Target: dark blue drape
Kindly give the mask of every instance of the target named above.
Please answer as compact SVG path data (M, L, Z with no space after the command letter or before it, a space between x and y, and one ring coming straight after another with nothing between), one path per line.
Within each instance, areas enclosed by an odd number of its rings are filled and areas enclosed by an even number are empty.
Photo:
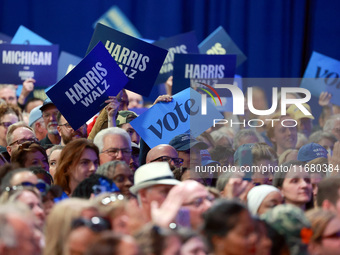
M221 24L249 59L238 69L238 73L245 77L301 77L313 50L340 60L340 53L338 49L340 29L340 23L338 19L340 12L340 1L334 0L110 0L0 0L0 32L12 36L21 24L27 27L55 44L59 44L61 49L81 57L84 56L93 31L92 24L97 19L112 5L118 5L145 38L156 39L175 35L184 32L195 30L199 41L201 41Z

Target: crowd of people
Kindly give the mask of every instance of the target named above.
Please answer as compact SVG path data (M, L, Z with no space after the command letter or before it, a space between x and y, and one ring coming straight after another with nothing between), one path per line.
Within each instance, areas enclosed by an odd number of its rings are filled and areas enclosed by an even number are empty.
M275 255L280 254L303 255L340 255L340 180L339 176L340 158L340 108L330 103L331 95L325 92L320 95L318 107L323 109L317 124L314 115L304 115L296 105L288 105L286 116L276 111L270 118L278 121L255 127L216 125L195 138L188 133L177 135L167 144L159 144L151 149L130 124L138 116L135 109L145 107L142 96L124 89L116 96L109 97L104 108L93 118L75 131L50 99L27 98L34 89L34 79L24 81L21 94L17 98L15 85L0 85L0 179L1 183L0 208L0 254L51 255L152 255L183 255L204 254L227 255ZM269 109L266 94L261 88L254 88L253 99L254 107L259 110ZM253 116L248 112L243 116L234 116L230 113L223 114L240 122L251 118L260 122L269 116ZM160 95L153 104L172 101L172 95ZM305 109L314 112L308 104L304 104ZM288 94L292 98L299 98L299 94Z

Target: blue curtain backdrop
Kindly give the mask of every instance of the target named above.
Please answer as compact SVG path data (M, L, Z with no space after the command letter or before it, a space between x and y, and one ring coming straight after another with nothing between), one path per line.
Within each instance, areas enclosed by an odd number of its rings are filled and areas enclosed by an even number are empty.
M199 41L201 41L221 24L249 59L236 72L245 77L301 77L313 50L340 60L340 51L338 50L340 30L340 23L338 18L340 14L340 1L334 0L118 0L4 0L0 0L0 32L13 36L17 29L22 24L55 44L59 44L61 50L83 57L85 53L93 31L92 24L96 20L113 5L117 5L127 16L141 33L143 37L157 40L161 37L167 37L192 30L196 32Z

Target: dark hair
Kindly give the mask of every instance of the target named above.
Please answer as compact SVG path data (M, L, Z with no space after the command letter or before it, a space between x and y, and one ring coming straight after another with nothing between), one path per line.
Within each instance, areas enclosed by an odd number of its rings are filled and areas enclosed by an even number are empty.
M286 176L288 172L287 172L283 170L275 173L274 176L273 180L272 185L278 188L282 188L283 183ZM289 169L293 166L304 166L305 164L306 163L301 161L295 160L291 160L293 161L289 161L281 165L283 167L280 169L289 168Z
M40 179L38 175L41 174L44 176L43 182L44 180L48 185L52 185L53 183L53 178L50 173L45 170L40 166L32 166L28 168L30 169L32 173L36 175L38 179Z
M24 111L27 112L27 107L29 103L34 102L41 101L42 105L44 101L45 100L40 99L42 98L33 97L29 99L28 99L25 104L24 107Z
M93 187L96 185L100 185L100 180L105 180L109 185L113 185L113 181L106 177L102 175L96 174L92 174L92 175L80 182L72 194L72 197L75 197L88 199L90 198L92 193L94 193Z
M336 205L336 203L339 198L340 180L340 176L331 176L333 177L328 177L319 182L318 187L318 191L316 199L317 200L317 204L320 208L322 205L323 201L328 200L334 205Z
M226 200L220 199L215 202L212 207L205 212L203 216L204 220L203 229L203 233L206 237L210 247L213 248L212 240L215 235L221 237L227 235L229 231L231 231L238 223L238 218L241 212L247 211L247 208L242 204L236 201Z

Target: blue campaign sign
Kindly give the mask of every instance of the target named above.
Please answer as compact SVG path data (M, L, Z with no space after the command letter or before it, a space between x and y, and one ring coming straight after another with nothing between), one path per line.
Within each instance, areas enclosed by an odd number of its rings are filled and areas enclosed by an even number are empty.
M48 41L32 31L25 27L21 25L14 36L11 42L11 44L22 44L41 45L52 45L52 43Z
M59 57L58 64L58 80L62 79L65 75L73 69L73 68L83 59L79 57L66 52L62 51Z
M200 43L198 47L201 54L218 55L233 54L237 55L237 63L236 65L237 67L243 63L247 58L244 54L237 46L231 38L223 28L224 27L220 26L205 39Z
M100 41L104 44L106 48L113 58L129 79L126 89L127 89L144 96L149 96L158 74L161 67L167 54L167 51L163 49L115 30L102 24L98 23L95 30L89 45L87 53Z
M57 69L59 48L58 45L42 46L44 45L24 45L4 44L0 44L0 83L22 84L22 82L29 78L33 78L36 80L35 87L47 87L56 82L57 78Z
M196 53L200 53L197 46L198 44L195 32L194 31L182 34L181 34L168 38L155 42L152 44L165 49L169 51L163 64L157 79L156 84L164 83L172 74L173 70L174 54L181 54Z
M12 39L13 38L5 34L1 33L0 34L0 44L5 43L10 43Z
M320 96L321 92L326 91L332 94L331 102L336 105L340 105L339 99L340 95L340 79L339 81L340 73L340 61L337 60L324 55L317 52L313 52L305 72L300 86L309 90L313 96L318 97Z
M46 93L67 120L74 130L78 129L81 126L89 119L95 115L98 111L102 109L104 105L104 101L108 99L108 96L116 96L124 87L128 81L127 78L105 48L103 44L99 42L85 58L60 81L46 92Z
M178 93L178 92L191 86L195 82L201 82L205 83L209 85L214 85L209 82L217 83L218 79L225 78L230 78L230 84L232 84L235 73L236 65L236 55L213 55L191 54L175 54L174 68L173 75L173 81L172 94Z
M93 24L93 28L95 28L96 24L99 23L108 26L121 32L140 39L141 35L139 32L132 23L125 15L120 9L120 8L114 5L105 13Z
M149 146L151 148L160 144L165 144L169 143L171 139L177 135L190 132L192 136L196 137L213 125L213 119L222 119L223 115L219 113L217 109L209 102L207 102L207 115L201 115L201 94L190 88L188 88L173 96L173 102L160 102L156 104L147 111L131 122L130 123L138 133Z

